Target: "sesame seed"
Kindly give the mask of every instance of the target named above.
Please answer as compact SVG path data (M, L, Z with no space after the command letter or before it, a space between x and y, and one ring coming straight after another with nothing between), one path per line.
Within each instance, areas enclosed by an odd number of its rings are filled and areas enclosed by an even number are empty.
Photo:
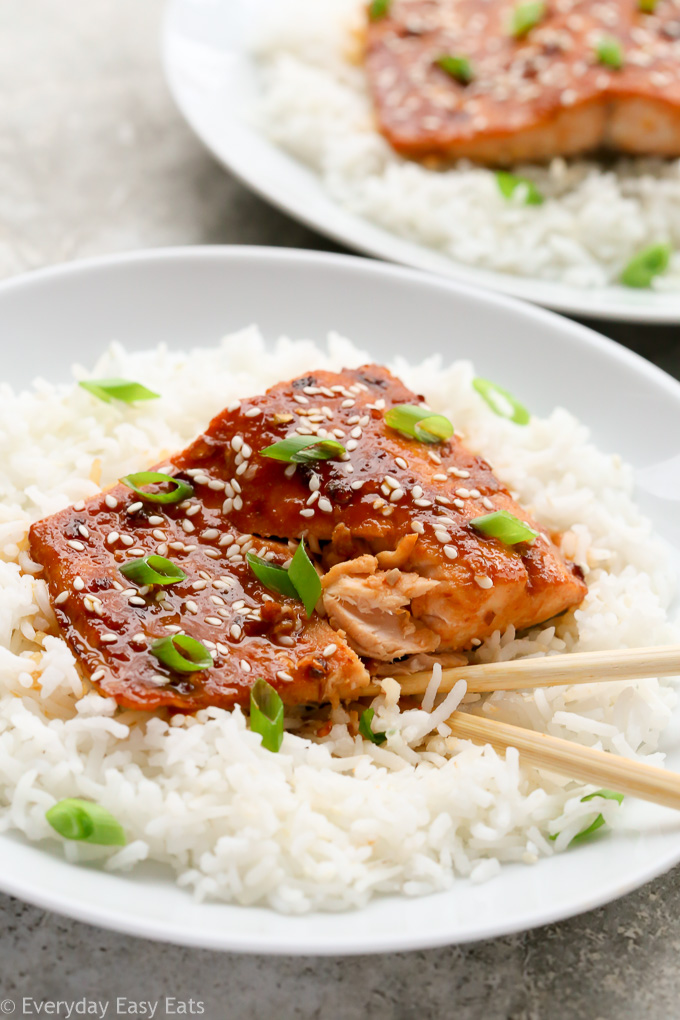
M130 547L134 544L134 540L131 536L127 535L122 535L120 540L126 547Z
M190 517L198 513L201 508L201 504L195 504L191 506L186 510L186 515Z
M278 638L279 644L288 647L292 647L295 643L293 638L287 635L283 635Z
M109 545L114 545L118 541L120 537L119 533L115 531L112 531L107 535L106 542Z
M74 580L73 586L76 591L81 591L85 588L85 583L80 575L77 575Z
M157 547L156 554L161 556L165 556L168 551L168 547L167 543L162 543Z
M399 488L400 484L399 480L391 476L387 475L384 478L384 483L388 486L393 489Z
M215 491L224 490L225 488L225 482L220 479L213 479L209 481L208 486L211 490Z
M447 558L451 560L455 560L458 556L458 551L455 546L448 544L444 546L444 553Z
M230 513L233 508L233 498L227 498L224 502L222 508L222 514L226 514Z
M238 640L242 634L242 630L241 626L237 624L233 624L230 628L229 634L234 640Z
M292 397L297 403L305 405L309 404L309 400L305 397L300 394L296 394Z
M391 493L390 498L390 502L397 502L404 497L404 490L400 488L395 488Z
M493 587L493 582L491 578L485 575L475 575L474 579L478 586L483 589L489 589Z
M146 644L146 638L143 632L139 632L133 636L130 640L135 643L142 643Z
M333 507L330 501L327 497L324 496L318 499L318 506L321 511L328 513L333 513Z
M416 506L423 507L428 507L432 506L432 502L428 500L424 499L415 499L414 502Z
M309 518L309 517L313 517L315 512L313 508L308 508L300 511L301 516Z
M187 533L191 533L195 531L195 528L191 521L185 519L182 522L182 526L183 530Z
M252 407L246 411L244 416L250 418L260 415L262 413L261 408L257 407Z
M89 531L85 525L78 525L78 531L81 536L86 539L89 538Z
M453 501L453 505L460 509L464 509L465 508L465 504L463 500L459 499L454 499Z
M129 604L133 606L145 606L146 604L144 599L138 596L133 596L129 598Z
M351 438L346 444L346 451L351 452L357 448L358 444L357 440Z
M297 465L295 464L290 464L285 468L284 474L286 478L291 478L295 473Z
M90 678L92 682L97 682L102 679L103 679L107 672L103 669L99 669L92 674Z
M85 504L83 500L81 500L73 504L73 510L79 512L85 509Z
M152 526L157 526L162 525L166 522L163 517L157 515L153 515L148 518L149 522Z
M69 596L69 591L62 591L54 600L54 604L57 605L63 604L67 600Z
M481 494L478 489L471 489L470 492L470 496L473 498L480 498Z
M118 501L115 497L108 493L105 497L105 502L107 506L111 509L115 509L118 505Z
M385 407L385 401L382 397L374 402L374 407L378 410L383 410Z
M157 539L158 541L162 541L165 537L165 532L160 529L153 529L152 533L153 537Z
M438 504L447 505L451 505L451 500L447 497L440 495L435 496L435 500Z
M195 602L191 600L187 600L185 604L187 610L193 614L197 614L199 611L199 607Z
M415 500L423 497L423 490L421 486L415 485L412 489L412 494Z
M314 474L313 473L309 481L309 488L311 492L317 491L320 487L320 479L318 475Z
M423 523L419 521L411 521L411 530L418 534L423 534L425 530Z
M213 528L205 530L202 534L202 538L206 540L210 541L214 540L218 538L220 533L218 529Z
M434 481L447 481L447 474L437 473L432 476Z
M352 408L355 404L355 400L351 398L343 400L341 404L341 408L347 409Z
M471 494L469 490L465 488L457 488L456 491L456 495L463 499L469 498Z
M145 551L141 548L134 548L129 550L130 554L133 555L143 556Z
M211 616L207 616L209 617L205 617L205 622L211 625L216 626L222 626L223 622L219 617Z
M240 665L242 669L245 673L250 673L251 671L251 667L250 663L246 660L241 660Z
M440 530L435 530L435 536L440 543L445 544L450 542L451 537L446 531Z
M486 509L490 510L494 510L494 503L486 496L482 498L482 504Z
M118 636L113 634L106 634L101 636L101 642L103 643L110 644L114 643L118 641Z
M199 580L191 583L191 588L196 591L204 590L207 586L207 582L203 580Z
M247 460L251 457L253 451L251 447L245 442L241 451L243 458Z
M362 488L364 484L364 480L356 480L352 482L350 486L352 490L357 491Z
M351 430L350 436L354 439L359 439L363 435L361 427L357 426Z
M129 514L133 514L137 512L143 508L143 501L136 501L128 506L126 512Z
M313 505L319 497L319 492L314 490L309 497L306 502L308 507L309 506Z
M470 472L463 469L459 469L455 467L448 467L448 473L458 478L465 479L470 477Z
M283 670L277 672L276 677L280 680L286 682L292 682L293 678L290 674Z
M434 451L428 451L428 456L434 463L438 464L442 463L441 459L438 454L434 453Z
M333 655L337 650L337 646L335 643L331 643L325 647L322 653L324 657L329 657Z
M75 551L81 552L85 551L85 546L81 542L74 540L70 540L66 543Z
M395 459L395 463L400 467L403 469L407 469L408 465L406 461L401 457L396 457Z

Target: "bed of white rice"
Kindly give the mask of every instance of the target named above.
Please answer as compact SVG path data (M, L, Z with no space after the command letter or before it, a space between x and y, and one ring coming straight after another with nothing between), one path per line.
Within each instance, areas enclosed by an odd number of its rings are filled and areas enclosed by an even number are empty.
M115 344L93 368L93 375L138 379L162 394L162 399L133 407L101 403L76 386L54 386L42 380L26 393L0 389L0 830L18 830L32 840L58 839L44 819L45 810L62 797L88 797L107 807L124 825L130 843L116 850L63 842L63 852L72 861L99 859L109 869L128 869L145 858L165 863L195 895L293 912L361 906L375 893L423 894L448 888L458 875L477 881L492 877L504 861L532 863L562 849L593 816L593 804L580 802L588 788L520 766L515 751L504 756L454 739L444 722L464 693L462 685L442 702L431 689L424 709L398 712L396 682L388 679L374 704L378 729L387 730L387 742L380 748L350 735L344 710L337 710L330 735L316 743L295 734L301 720L293 716L279 755L264 751L240 711L205 710L192 717L153 717L117 710L114 702L84 689L67 646L56 634L44 584L25 551L29 522L94 493L130 470L142 469L188 441L229 401L311 368L362 364L370 357L339 337L330 336L327 348L283 339L265 355L262 338L253 327L212 348L184 355L161 349L131 355ZM398 360L392 367L455 423L545 526L564 532L563 548L586 568L590 593L579 610L521 637L497 633L474 653L480 661L678 640L678 629L666 619L675 584L664 554L631 499L632 473L619 459L594 448L585 429L564 409L521 428L495 416L471 387L473 365L431 360L415 367ZM651 680L462 699L468 708L619 753L661 763L658 742L676 700L672 688ZM623 808L608 800L600 806L610 824Z
M464 163L442 173L399 158L375 129L363 68L357 61L357 29L365 17L365 0L279 0L267 6L252 43L262 68L262 96L255 114L257 122L273 141L316 170L333 198L353 212L411 240L436 248L462 263L502 272L557 281L576 287L596 288L616 281L631 256L649 244L667 241L680 250L680 160L622 159L608 167L593 160L554 160L546 167L518 167L515 172L531 177L547 199L542 206L525 206L520 189L510 203L500 194L493 172ZM680 254L675 254L669 272L654 279L657 290L680 289Z

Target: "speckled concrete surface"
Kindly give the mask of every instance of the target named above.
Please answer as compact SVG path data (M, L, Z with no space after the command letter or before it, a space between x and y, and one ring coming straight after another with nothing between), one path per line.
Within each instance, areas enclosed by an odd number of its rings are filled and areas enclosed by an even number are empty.
M269 959L184 950L99 931L0 896L0 1011L9 1013L4 1000L16 1002L15 1016L38 1015L36 1002L90 999L108 1003L107 1017L116 1015L116 998L157 1003L155 1017L182 1015L164 996L203 1004L203 1017L230 1020L356 1020L367 1017L402 1020L454 1017L464 1020L640 1020L666 1020L680 1015L680 871L676 871L609 907L549 928L469 947L361 959ZM174 110L163 83L157 52L162 0L4 0L0 7L0 276L67 259L134 248L189 243L248 243L338 249L262 203L221 171L195 141ZM598 327L680 376L677 330L604 325Z

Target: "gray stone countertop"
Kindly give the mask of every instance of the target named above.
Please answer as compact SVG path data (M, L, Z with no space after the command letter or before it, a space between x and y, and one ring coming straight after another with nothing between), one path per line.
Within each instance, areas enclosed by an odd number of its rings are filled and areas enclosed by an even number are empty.
M466 947L353 959L273 958L227 955L167 946L95 929L0 895L0 1010L6 1012L5 998L16 1001L16 1016L36 1015L37 1006L21 1005L24 995L38 1002L94 999L109 1003L107 1017L116 1016L116 998L159 1002L155 1017L174 1015L164 996L203 1003L206 1020L291 1020L295 1018L409 1020L446 1017L492 1020L614 1020L666 1020L680 1015L680 871L675 871L617 902L579 918L528 933ZM179 244L242 243L340 250L265 204L222 171L196 141L175 110L163 82L158 51L162 0L5 0L0 7L0 277L73 258L139 248ZM600 324L596 327L680 377L680 360L676 329Z

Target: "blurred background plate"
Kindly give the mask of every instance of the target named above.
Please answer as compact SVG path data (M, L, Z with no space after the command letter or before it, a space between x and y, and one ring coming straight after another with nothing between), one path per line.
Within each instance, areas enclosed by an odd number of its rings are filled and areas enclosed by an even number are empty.
M297 219L356 250L388 260L452 277L458 280L499 291L580 317L605 318L633 322L680 323L680 295L613 286L586 290L544 280L519 277L467 266L423 245L406 240L342 208L328 194L316 174L269 141L249 123L248 114L258 93L257 71L248 46L252 26L273 0L171 0L167 12L163 41L164 61L167 79L178 106L195 132L212 153L250 188Z
M597 445L620 453L634 465L643 483L638 499L668 543L680 575L680 537L677 531L678 484L677 437L680 432L680 385L654 366L591 331L545 311L415 271L345 256L249 247L159 250L93 260L19 277L0 285L0 335L6 338L1 380L23 387L39 372L46 379L67 381L72 360L89 366L114 338L134 351L164 342L174 349L215 344L224 333L258 322L268 342L283 334L322 341L329 330L342 332L380 361L400 354L415 361L441 351L447 360L473 357L479 371L509 387L536 413L547 414L557 403L568 407L590 427ZM586 911L634 889L680 861L680 814L629 800L620 829L573 851L528 866L507 865L499 877L481 886L458 880L449 892L423 898L383 897L359 912L286 917L267 910L194 902L162 868L146 865L128 876L67 864L58 844L33 845L13 834L0 835L0 889L48 909L117 930L185 945L248 952L312 955L385 952L471 941L527 929ZM664 741L669 767L680 771L680 711Z

